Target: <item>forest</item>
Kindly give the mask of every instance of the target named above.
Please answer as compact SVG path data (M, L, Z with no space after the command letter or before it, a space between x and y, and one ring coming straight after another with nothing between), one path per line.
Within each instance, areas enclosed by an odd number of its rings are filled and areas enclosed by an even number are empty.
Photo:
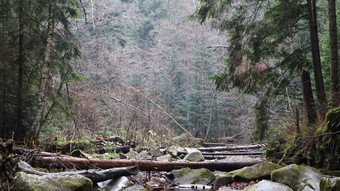
M183 151L177 148L176 155L169 151L171 147L196 148L204 156L209 170L219 170L219 164L213 167L207 161L209 157L235 155L238 145L246 147L244 155L261 155L265 161L283 166L290 164L303 164L323 170L324 175L331 171L332 176L340 177L340 87L339 83L340 1L331 0L146 0L0 0L0 118L1 160L0 173L7 174L5 159L13 157L6 150L9 145L17 150L16 157L22 157L31 148L68 155L76 148L88 152L96 150L98 145L106 149L114 147L114 152L105 150L99 158L121 157L120 153L130 153L146 149L153 159L161 156L151 154L153 150L162 148L174 158L180 158L180 153L190 154L190 149ZM14 175L1 176L1 190L12 184L11 179ZM237 163L237 159L229 161L238 166L227 171L258 163L257 158L241 164ZM227 152L211 154L211 149L205 150L205 145L217 148L222 145ZM135 169L123 169L124 176L135 175ZM142 161L138 169L151 170ZM33 163L46 167L42 158ZM130 166L113 163L109 168ZM252 151L253 145L262 145L260 150ZM41 156L53 158L54 154L41 153ZM275 175L271 174L271 181L280 182ZM286 183L293 191L301 188ZM54 159L45 161L60 167ZM157 168L169 170L156 161ZM231 173L234 182L241 181ZM258 180L242 178L247 182ZM218 185L216 177L212 187ZM76 159L69 158L76 165ZM127 159L135 158L127 154ZM203 181L202 185L212 185Z

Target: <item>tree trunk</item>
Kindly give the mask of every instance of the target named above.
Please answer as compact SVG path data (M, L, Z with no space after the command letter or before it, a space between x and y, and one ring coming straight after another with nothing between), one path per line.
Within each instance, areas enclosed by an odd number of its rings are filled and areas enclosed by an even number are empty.
M217 147L199 148L197 149L201 151L202 152L207 152L224 151L232 151L246 149L259 149L263 147L263 145L245 145L243 146L227 147Z
M307 114L307 118L308 126L314 124L317 118L317 114L316 111L315 106L312 89L311 84L310 73L307 71L303 70L301 74L302 87L303 93L303 97L304 103L306 110Z
M330 55L330 65L331 85L331 89L332 107L336 107L340 105L340 98L339 77L339 67L338 46L337 32L336 13L336 5L335 0L328 0L328 6L329 26L329 35Z
M3 71L4 69L3 76L3 96L2 94L3 98L2 107L3 105L2 110L2 130L1 135L3 139L5 137L6 127L6 77L5 73L6 69L4 67Z
M66 176L79 175L84 176L90 179L94 183L100 182L108 180L117 178L123 176L137 175L138 171L139 171L137 166L114 168L98 171L91 170L87 170L71 172L48 173L47 173L40 171L38 171L34 169L26 163L24 162L19 162L19 169L24 172L29 174L33 174L41 176L49 175L50 176Z
M251 161L229 161L231 160L220 162L188 162L184 161L166 162L147 160L135 160L113 159L88 159L72 157L38 157L28 162L34 167L49 168L61 168L66 167L70 168L87 169L95 167L106 169L115 167L138 166L139 169L143 171L170 171L175 169L179 169L188 167L194 169L202 168L206 168L210 170L229 171L253 165L265 160L260 158L255 158Z
M23 78L24 56L24 41L23 43L24 37L24 24L23 17L24 19L23 11L24 7L23 2L23 0L19 1L19 32L18 53L18 87L17 108L17 121L15 135L15 140L19 141L23 141L25 134L25 130L22 124L23 116Z
M53 41L54 25L54 10L53 3L50 3L49 8L48 29L47 40L45 54L44 63L42 67L41 80L40 90L38 100L38 106L36 116L32 126L33 126L33 138L38 138L42 124L44 109L47 93L49 82L51 79L50 73L49 69L51 60L51 54Z
M322 71L320 56L319 45L319 41L317 27L316 3L315 0L307 0L307 4L309 15L309 21L310 35L312 52L313 64L316 92L318 100L319 106L319 116L321 120L323 120L327 109L327 102L325 94L323 78Z

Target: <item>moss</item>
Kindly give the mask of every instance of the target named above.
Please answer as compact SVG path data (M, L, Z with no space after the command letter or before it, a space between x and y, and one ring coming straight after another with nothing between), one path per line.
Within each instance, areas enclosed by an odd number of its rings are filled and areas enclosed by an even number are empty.
M20 173L17 173L17 178L15 183L13 187L13 190L20 191L44 191L49 190L78 191L92 191L93 184L92 184L91 180L85 177L79 175L77 176L66 176L48 175L42 176L27 174L22 172L18 172Z
M329 178L325 177L323 178L321 178L320 183L320 191L335 191L340 190L340 177L333 178Z
M336 132L340 127L340 107L336 108L334 108L328 111L326 115L326 119L325 119L327 123L327 127L324 132Z
M270 179L270 175L272 171L276 170L281 168L281 166L273 163L267 162L262 162L249 167L244 167L244 168L229 172L230 173L226 174L232 176L235 181L241 181L239 180L246 181L250 181L260 179Z
M300 176L302 174L301 170L298 165L294 164L283 168L276 170L271 173L271 180L275 182L277 182L290 186L292 189L297 190L298 188Z

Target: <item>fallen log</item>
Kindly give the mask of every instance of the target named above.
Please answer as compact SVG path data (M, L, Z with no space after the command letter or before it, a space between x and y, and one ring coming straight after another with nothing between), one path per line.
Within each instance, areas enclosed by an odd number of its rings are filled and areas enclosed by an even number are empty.
M243 155L263 155L263 152L259 151L261 152L239 152L225 153L209 152L202 152L202 155L217 156L228 156Z
M202 152L207 152L224 151L231 151L235 150L250 149L259 149L263 147L263 145L243 145L243 146L227 147L217 147L199 148L197 149L201 151Z
M66 172L52 173L47 173L39 171L36 170L26 163L21 161L18 165L20 170L24 172L29 174L33 174L41 176L47 175L54 176L62 176L79 175L84 176L90 179L91 179L91 181L95 183L104 181L117 178L122 176L126 176L135 175L137 174L139 170L137 166L132 166L116 168L112 168L104 170L99 171L89 170L85 170L72 172L70 171Z
M214 143L204 142L199 144L204 147L222 147L226 145L222 143Z
M59 157L44 157L36 158L32 160L28 161L31 165L35 167L48 168L61 168L65 167L70 168L87 169L95 167L105 169L116 167L137 166L140 170L145 171L170 171L174 169L179 169L187 167L194 169L203 168L214 170L225 171L229 171L241 168L246 166L250 166L259 163L265 160L261 158L255 158L250 161L230 161L208 162L188 162L180 161L168 162L145 160L136 160L114 159L87 159L74 157L64 156Z

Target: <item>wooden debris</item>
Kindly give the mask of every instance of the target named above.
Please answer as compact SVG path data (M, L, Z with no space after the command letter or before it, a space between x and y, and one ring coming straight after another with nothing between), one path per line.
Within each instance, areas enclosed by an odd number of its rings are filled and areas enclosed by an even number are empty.
M31 165L35 167L48 168L62 168L62 167L83 169L87 169L95 167L105 169L116 167L138 166L140 170L145 171L170 171L174 169L179 169L187 167L194 169L202 168L206 168L210 170L229 171L256 164L265 160L261 158L255 158L250 161L229 161L207 162L188 162L180 161L168 162L145 160L136 160L114 159L88 159L66 156L61 156L59 157L39 157L28 161Z
M264 146L259 144L257 145L247 145L243 146L227 147L213 147L203 148L199 148L197 149L201 151L202 152L207 152L224 151L231 151L235 150L250 149L259 149L263 147Z
M35 170L26 163L28 165L25 165L25 163L19 163L19 168L24 172L29 174L33 174L42 176L47 175L65 176L74 175L79 175L84 176L90 179L91 179L91 181L95 183L117 178L122 176L126 176L135 175L137 174L139 170L137 166L132 166L116 168L112 168L104 170L99 171L89 170L85 170L73 172L69 171L65 172L53 173L47 173Z

